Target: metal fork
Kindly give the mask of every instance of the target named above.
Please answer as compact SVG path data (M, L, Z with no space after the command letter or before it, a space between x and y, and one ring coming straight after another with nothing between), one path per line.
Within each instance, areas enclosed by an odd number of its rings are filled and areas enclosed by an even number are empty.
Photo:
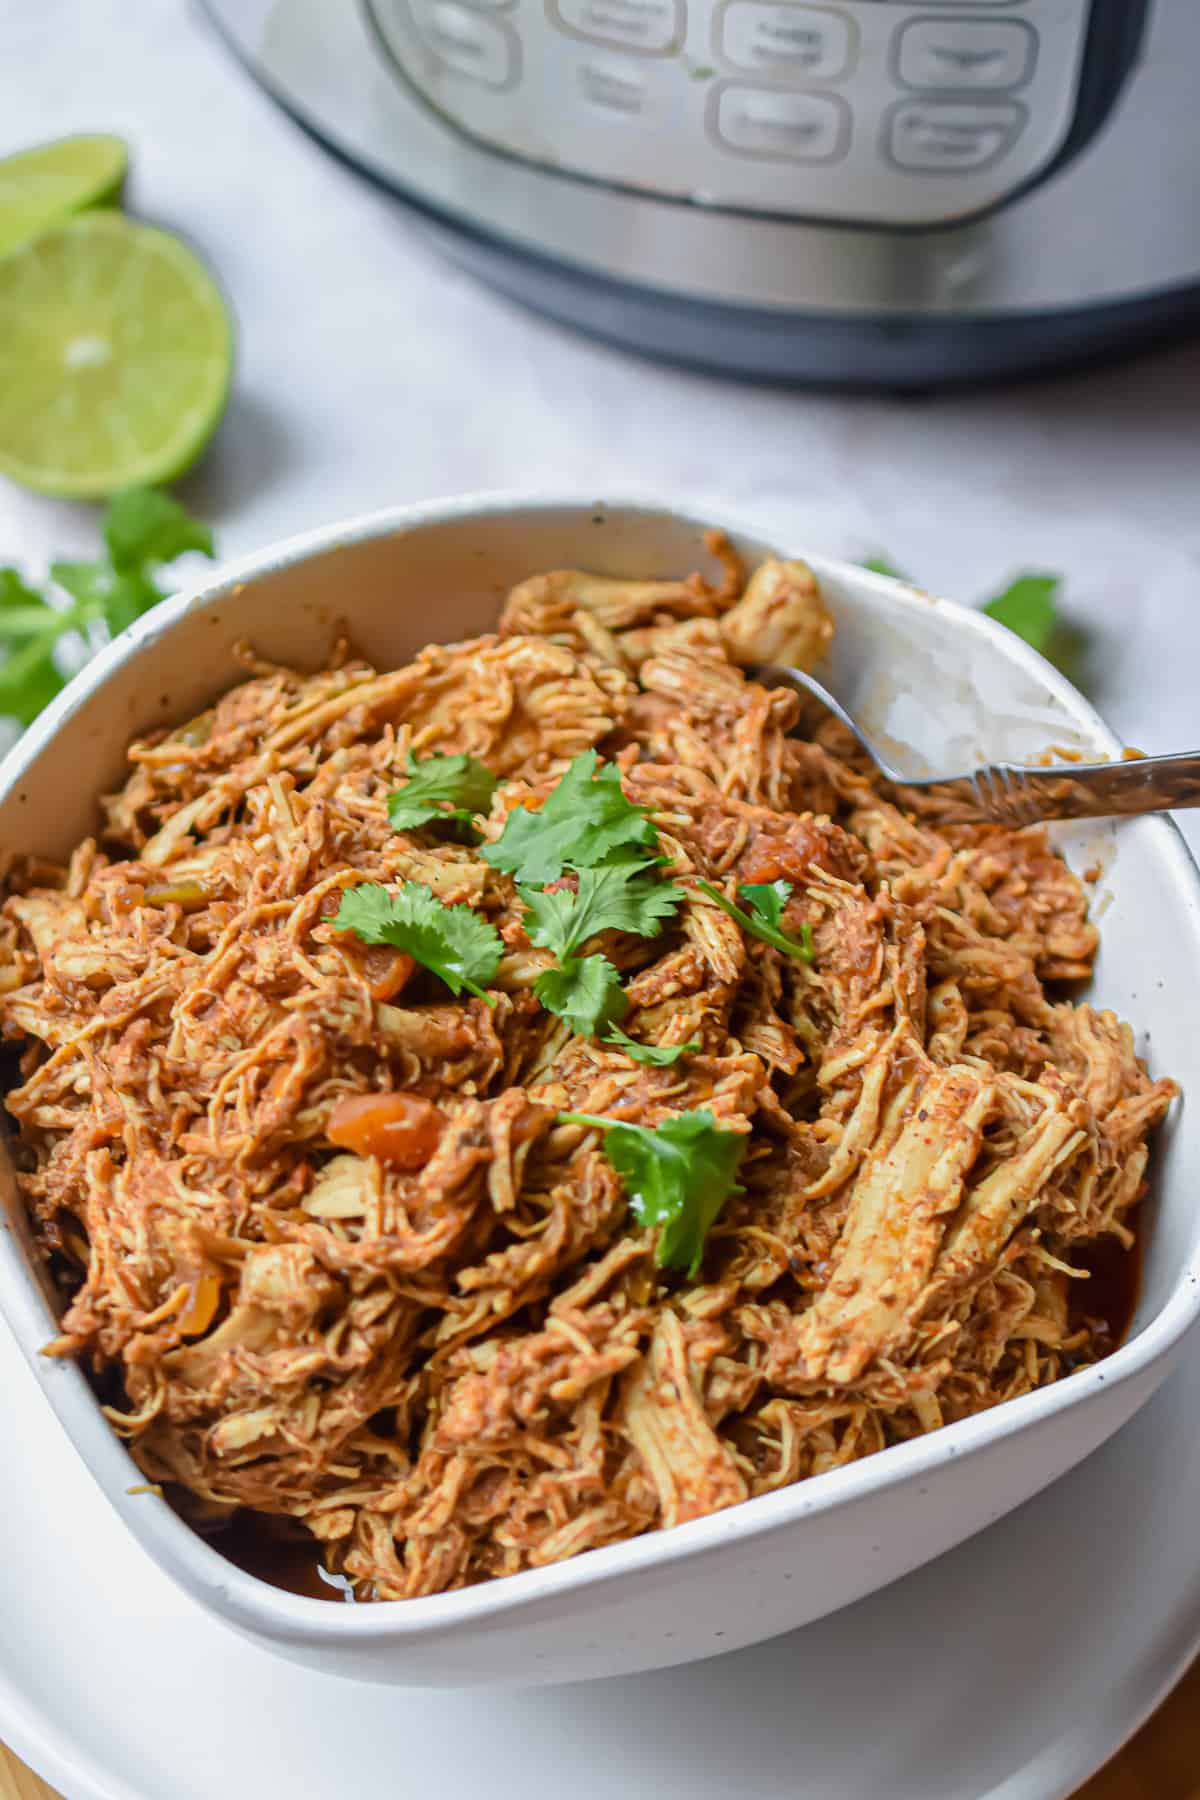
M937 800L940 817L959 823L995 823L1017 828L1048 820L1132 815L1200 806L1200 752L1180 753L1094 764L1057 764L1045 767L996 762L959 776L913 779L896 769L834 696L811 675L786 665L756 664L750 671L765 687L789 687L801 697L802 713L796 729L810 734L823 715L831 715L848 729L901 800Z

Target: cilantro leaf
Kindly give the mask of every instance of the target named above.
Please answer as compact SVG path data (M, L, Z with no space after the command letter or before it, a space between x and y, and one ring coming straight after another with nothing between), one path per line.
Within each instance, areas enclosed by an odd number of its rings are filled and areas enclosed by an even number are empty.
M406 881L397 893L380 884L365 884L345 891L333 923L336 929L354 931L365 943L390 945L405 952L440 977L456 996L466 989L494 1006L495 1002L483 986L494 977L503 953L503 942L495 928L467 905L443 905L425 884Z
M533 944L550 950L561 960L570 956L587 940L608 929L649 937L658 935L664 921L675 913L683 898L682 889L651 874L654 863L621 861L578 871L576 890L562 888L547 892L520 885L517 892L527 908L526 928Z
M672 1116L653 1129L586 1114L560 1112L559 1122L594 1126L604 1131L604 1152L622 1180L633 1214L644 1227L660 1227L655 1255L658 1265L684 1269L691 1279L698 1273L707 1234L729 1195L742 1191L736 1180L737 1167L750 1139L745 1134L721 1129L710 1111L703 1109Z
M51 565L50 577L77 602L78 606L104 622L111 636L115 636L166 596L147 575L137 572L118 574L103 560L92 562L56 562Z
M860 566L866 570L896 579L905 581L909 579L899 568L894 565L886 555L878 553L861 561Z
M574 953L586 942L608 928L654 937L682 900L682 891L650 874L652 864L620 862L578 872L578 889L563 888L548 892L520 886L517 891L527 907L526 924L532 943L552 951L561 966L544 972L534 981L534 994L545 1008L566 1019L579 1035L594 1036L603 1026L615 1026L629 1005L620 985L620 974L608 958L597 953L581 958Z
M409 751L407 756L405 785L388 796L388 818L394 830L407 831L432 821L445 820L470 828L474 815L484 813L489 809L498 780L485 765L469 754L448 755L434 754L418 760Z
M26 583L18 571L11 567L0 567L0 612L18 608L45 607L46 603L42 595Z
M0 666L0 713L26 727L65 684L66 677L58 670L54 658L55 646L68 627L63 613L54 607L13 568L0 568L0 642L8 647L8 655Z
M982 610L1043 654L1049 653L1059 625L1056 599L1061 583L1060 578L1054 575L1027 573L1016 578L1007 587L983 605Z
M770 883L752 884L739 887L739 898L751 914L777 930L782 928L782 917L783 911L794 890L794 884L784 879L778 879Z
M792 890L792 884L782 881L766 884L756 884L739 889L739 898L746 903L745 909L731 901L721 890L705 880L698 879L697 886L751 935L797 959L810 963L814 960L811 928L806 922L801 926L799 936L794 939L778 926L784 906Z
M215 553L211 529L192 518L177 500L155 488L133 487L120 491L111 501L102 527L107 555L94 561L52 563L50 575L91 619L101 619L113 637L167 596L154 578L153 570L192 550L210 557Z
M508 816L501 838L481 851L483 858L519 878L518 893L525 906L526 928L533 944L552 952L560 966L543 972L535 981L534 994L546 1009L567 1020L576 1033L592 1037L605 1026L614 1026L628 1008L618 971L604 955L577 956L583 944L608 929L654 937L682 902L683 891L653 874L658 862L644 853L656 847L657 836L646 812L625 799L616 765L608 764L596 775L597 754L590 750L575 758L539 813L518 807ZM570 867L575 884L547 891L544 884L557 882Z
M597 775L598 754L591 749L576 756L539 811L516 806L508 815L501 837L480 853L493 866L537 887L558 880L566 868L584 869L601 864L619 850L655 848L657 837L647 811L625 799L616 765L607 762Z
M535 996L546 1010L564 1019L577 1034L588 1037L595 1036L603 1025L615 1029L615 1023L628 1009L628 1001L621 986L619 972L606 956L594 954L583 958L568 958L558 967L543 971L534 982Z
M50 648L74 623L68 613L52 605L46 595L30 584L14 568L0 568L0 643L12 646L27 645L36 639L45 639Z
M32 640L47 637L53 642L64 632L63 614L43 602L39 601L29 606L14 605L0 610L0 642L13 646L27 643Z
M0 666L0 715L14 719L22 726L28 726L66 684L66 677L58 670L53 657L53 650L60 634L56 627L47 633L32 639L10 654Z
M1090 660L1092 647L1087 632L1060 614L1057 603L1062 585L1061 578L1053 575L1032 573L1019 576L1005 589L983 605L983 611L1015 633L1051 662L1078 687L1087 690L1091 673Z
M117 493L111 500L102 529L111 568L118 574L145 574L149 567L171 563L188 551L197 551L211 558L215 554L212 530L190 516L180 502L158 489L132 486Z
M675 1045L654 1045L641 1043L629 1037L619 1025L611 1024L604 1033L604 1041L621 1049L633 1060L644 1065L656 1067L671 1066L685 1053L695 1053L702 1048L698 1040Z
M24 580L14 568L0 569L0 642L10 650L0 669L0 714L28 725L67 681L56 665L56 646L70 635L87 647L96 647L96 627L114 636L166 596L151 571L191 549L213 555L212 532L191 518L177 501L155 490L135 487L113 497L103 527L107 556L93 561L53 563L49 572L53 582L73 603L66 607L52 605L46 593Z

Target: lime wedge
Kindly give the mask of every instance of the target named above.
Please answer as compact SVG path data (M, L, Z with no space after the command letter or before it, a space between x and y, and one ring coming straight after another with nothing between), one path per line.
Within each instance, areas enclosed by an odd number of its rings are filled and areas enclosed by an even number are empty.
M116 136L93 134L61 139L0 159L0 256L66 216L90 207L119 205L128 162L126 144Z
M195 461L214 432L226 404L232 367L232 329L227 307L206 268L178 239L161 230L132 222L122 214L98 211L75 216L0 259L0 472L40 492L70 497L99 498L132 484L155 484L173 480Z

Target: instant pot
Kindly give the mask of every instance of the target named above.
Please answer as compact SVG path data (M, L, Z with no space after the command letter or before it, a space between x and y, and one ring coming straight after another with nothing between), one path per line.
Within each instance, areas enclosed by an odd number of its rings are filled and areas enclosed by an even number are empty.
M455 257L510 294L560 319L649 353L773 379L911 387L1027 371L1129 346L1200 320L1200 0L679 0L207 0L209 12L259 81L328 147L416 207Z

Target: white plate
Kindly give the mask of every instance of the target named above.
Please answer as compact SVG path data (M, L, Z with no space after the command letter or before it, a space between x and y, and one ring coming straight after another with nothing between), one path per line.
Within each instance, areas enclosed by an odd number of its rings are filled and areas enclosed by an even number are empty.
M1200 1646L1200 1431L1200 1342L1151 1404L1104 1448L1050 1489L975 1539L873 1597L788 1637L706 1663L568 1688L435 1691L353 1684L287 1664L235 1635L185 1596L135 1544L94 1485L82 1480L77 1457L3 1328L0 1401L5 1474L0 1489L0 1736L71 1800L343 1800L347 1797L532 1800L559 1790L586 1800L729 1800L1062 1800L1140 1724Z

